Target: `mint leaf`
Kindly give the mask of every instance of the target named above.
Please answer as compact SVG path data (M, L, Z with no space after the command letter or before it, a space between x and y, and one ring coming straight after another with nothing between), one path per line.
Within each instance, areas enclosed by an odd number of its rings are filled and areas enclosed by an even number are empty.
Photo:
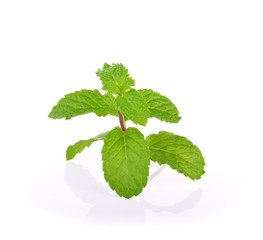
M128 119L132 121L136 124L139 124L145 126L147 123L149 116L150 118L150 113L146 102L142 96L136 90L132 89L129 91L124 93L123 96L117 96L116 99L116 104L121 113Z
M179 112L174 104L166 97L152 90L148 89L141 89L143 90L138 90L138 91L143 97L147 103L149 108L151 117L154 117L167 122L176 123L182 118L180 117L179 116Z
M66 155L66 159L69 160L73 159L77 153L81 153L85 148L86 147L90 147L91 144L95 141L104 140L106 137L108 133L109 132L105 132L103 133L98 135L90 139L86 140L81 140L74 144L75 145L71 145L67 148Z
M104 141L104 145L102 151L102 155L104 176L106 180L109 184L112 189L116 191L119 196L123 196L127 198L138 195L146 185L149 173L149 169L148 167L150 163L149 156L149 150L146 142L143 135L138 129L134 128L128 128L124 133L118 126L108 133Z
M68 94L58 102L56 106L55 105L49 115L50 118L57 119L66 118L64 119L69 119L73 117L93 112L98 116L105 116L109 114L117 117L117 110L114 102L115 98L109 92L103 95L97 90L80 90L82 91L77 91L73 93Z
M192 180L199 179L205 173L204 168L205 164L204 159L198 147L196 146L185 137L175 135L168 132L162 131L157 134L152 134L147 137L146 140L148 143L150 151L150 156L151 160L158 162L160 164L168 164L172 169L176 169L179 173L183 173L187 177L191 178Z
M112 64L112 66L106 63L104 63L103 69L99 69L96 73L96 75L100 77L101 80L103 85L102 89L110 92L111 93L118 95L122 94L133 86L135 85L135 80L132 79L129 75L127 68L122 64Z

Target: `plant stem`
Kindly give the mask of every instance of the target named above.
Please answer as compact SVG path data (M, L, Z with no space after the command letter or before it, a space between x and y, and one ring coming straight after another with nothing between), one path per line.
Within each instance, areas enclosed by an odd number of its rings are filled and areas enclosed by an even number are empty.
M125 122L121 113L120 112L119 110L118 112L119 120L122 131L125 132L126 130Z

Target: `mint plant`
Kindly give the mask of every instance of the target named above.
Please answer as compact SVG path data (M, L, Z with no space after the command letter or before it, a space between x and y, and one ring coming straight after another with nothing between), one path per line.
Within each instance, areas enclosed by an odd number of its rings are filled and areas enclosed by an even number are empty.
M99 117L109 115L119 117L120 127L116 127L109 131L98 135L87 140L81 140L73 145L69 146L66 152L66 159L69 160L73 159L77 153L81 153L86 147L90 147L93 142L103 140L104 144L102 150L103 169L105 179L111 188L116 191L119 196L127 198L140 194L147 183L150 161L151 160L160 164L166 164L181 173L193 180L200 179L205 172L204 169L205 164L204 159L198 147L186 138L164 131L162 131L157 134L151 134L145 139L144 135L136 128L130 127L126 128L126 121L131 121L142 126L146 126L148 119L154 117L162 121L173 123L177 123L181 118L177 109L173 103L166 97L150 89L146 89L136 90L132 88L135 84L135 80L131 78L126 67L122 64L114 64L110 65L105 63L102 69L99 69L96 74L102 82L102 89L108 92L102 95L98 90L83 90L68 94L57 103L52 109L49 115L50 118L57 119L65 118L67 120L77 116L93 112Z

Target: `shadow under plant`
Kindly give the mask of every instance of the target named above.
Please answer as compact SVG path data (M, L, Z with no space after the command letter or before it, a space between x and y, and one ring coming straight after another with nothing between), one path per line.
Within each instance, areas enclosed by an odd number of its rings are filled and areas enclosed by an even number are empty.
M175 214L194 208L197 203L202 199L203 193L201 189L199 188L191 193L191 194L181 201L169 206L160 206L154 205L146 201L141 197L129 200L124 198L120 198L109 193L107 188L104 187L96 178L92 176L90 172L82 166L72 162L67 162L65 170L65 181L75 195L84 202L92 205L92 208L87 212L86 221L94 223L99 221L101 223L109 223L116 222L120 223L131 222L135 224L142 224L145 220L145 212L149 210L155 212L167 212Z

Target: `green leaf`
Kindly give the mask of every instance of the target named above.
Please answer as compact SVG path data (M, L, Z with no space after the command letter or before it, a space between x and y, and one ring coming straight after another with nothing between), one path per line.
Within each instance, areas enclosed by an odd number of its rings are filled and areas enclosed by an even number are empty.
M137 90L143 97L146 101L147 102L151 117L154 117L166 122L177 123L182 118L180 117L179 116L179 112L175 105L166 97L152 90L148 89L143 89L141 90Z
M205 164L204 159L198 147L196 146L185 137L175 135L168 132L162 131L157 134L152 134L147 137L146 140L148 143L150 151L150 156L151 160L158 162L160 164L168 164L172 169L176 169L178 172L183 174L187 177L191 178L192 180L199 179L205 173L204 168Z
M135 80L132 79L129 75L127 68L122 64L112 64L112 66L106 63L104 63L104 65L103 69L99 69L96 73L96 75L100 77L101 80L103 85L102 89L110 92L111 93L118 95L122 94L133 86L135 85Z
M138 129L134 128L129 128L124 132L118 127L111 130L104 141L104 145L102 151L102 155L104 176L106 180L109 184L112 189L116 191L119 196L124 196L125 198L129 198L133 196L137 196L143 189L147 183L147 178L149 174L149 166L150 162L149 157L149 150L146 142L142 133Z
M65 117L67 119L77 116L93 112L98 116L105 116L109 114L117 117L117 110L115 104L115 98L109 92L103 95L97 90L81 90L67 95L58 102L56 106L55 105L49 115L50 118L56 119L60 119Z
M66 159L69 160L73 159L77 153L81 153L85 148L86 147L90 147L91 144L95 141L104 140L109 132L105 132L103 133L98 135L90 139L86 140L81 140L74 144L75 145L71 145L67 148L66 155Z
M123 96L117 96L116 99L116 104L121 113L128 119L132 121L136 124L139 124L145 126L147 123L148 119L150 116L150 112L147 106L147 104L143 97L136 90L132 89L130 91L126 92L125 92Z

